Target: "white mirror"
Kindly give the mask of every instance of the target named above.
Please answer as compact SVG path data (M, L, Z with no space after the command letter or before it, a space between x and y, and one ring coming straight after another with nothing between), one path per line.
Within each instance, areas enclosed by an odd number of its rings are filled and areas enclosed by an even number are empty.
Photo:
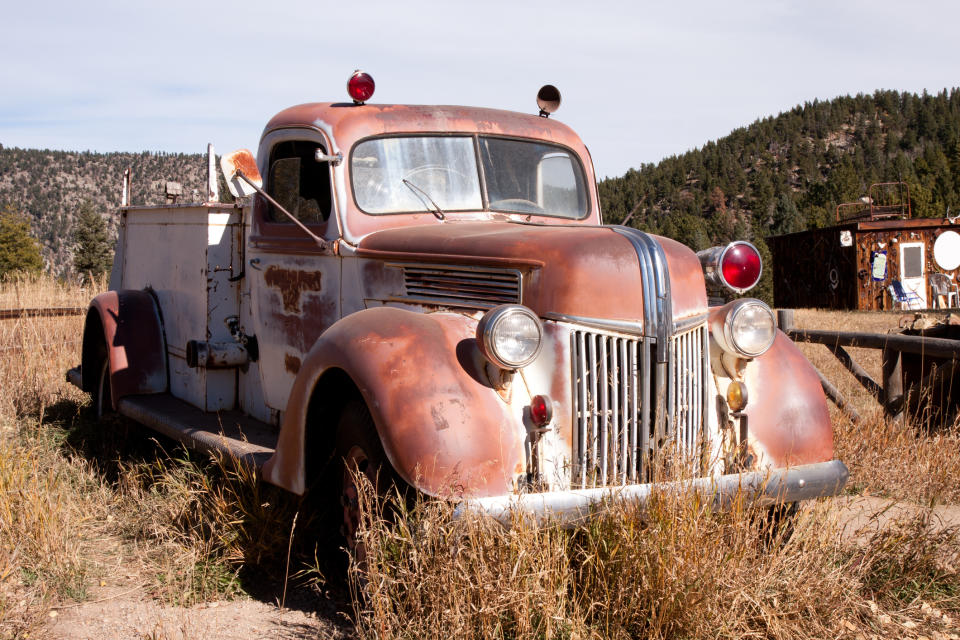
M222 157L220 164L230 192L234 197L245 197L253 194L257 191L251 183L258 188L262 188L262 178L258 170L255 158L248 149L240 149ZM241 178L238 173L242 174L246 179Z

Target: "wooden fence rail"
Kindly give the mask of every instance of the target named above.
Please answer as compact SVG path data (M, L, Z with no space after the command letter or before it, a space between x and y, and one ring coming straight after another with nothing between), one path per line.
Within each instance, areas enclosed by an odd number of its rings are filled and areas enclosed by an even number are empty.
M794 313L792 309L782 309L777 311L779 328L794 341L824 344L843 365L882 406L889 417L901 417L904 408L902 353L919 354L934 361L960 361L960 340L922 336L841 331L799 329L794 326ZM882 379L878 384L850 355L843 347L881 349ZM856 422L860 420L860 416L834 385L818 370L822 388L835 405Z
M82 315L86 312L86 308L78 307L49 307L46 308L0 309L0 320L39 317L54 317Z

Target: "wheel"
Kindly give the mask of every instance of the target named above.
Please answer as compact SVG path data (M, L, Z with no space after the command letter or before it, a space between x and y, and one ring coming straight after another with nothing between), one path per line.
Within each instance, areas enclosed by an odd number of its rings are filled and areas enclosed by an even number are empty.
M98 366L96 370L97 377L95 387L91 392L95 416L98 421L106 415L112 412L112 392L110 384L110 380L109 361L104 349L104 356L98 360Z
M799 509L798 502L779 503L768 508L762 520L762 536L765 544L784 544L792 537Z
M404 495L407 487L395 472L387 459L368 408L362 400L353 400L343 409L337 426L336 459L341 461L339 492L342 515L341 532L348 552L360 567L364 566L366 555L365 545L358 538L361 514L359 500L359 489L356 482L357 474L363 474L370 482L379 497L387 496L396 486Z

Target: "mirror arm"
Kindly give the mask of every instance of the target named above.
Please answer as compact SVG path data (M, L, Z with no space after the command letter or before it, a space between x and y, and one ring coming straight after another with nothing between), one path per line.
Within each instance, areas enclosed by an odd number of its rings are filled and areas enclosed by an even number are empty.
M343 159L342 153L338 152L332 155L325 154L322 149L318 148L315 153L315 160L318 162L330 162L335 166L340 164Z
M326 251L331 251L331 243L313 233L299 220L288 211L280 204L246 176L240 169L236 169L235 175L243 180L254 189L268 201L276 207L311 238L313 239L320 248Z

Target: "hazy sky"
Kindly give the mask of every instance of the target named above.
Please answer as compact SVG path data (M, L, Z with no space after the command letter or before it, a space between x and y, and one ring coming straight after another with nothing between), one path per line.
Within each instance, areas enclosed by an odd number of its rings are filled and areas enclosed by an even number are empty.
M813 99L885 89L934 92L960 84L960 2L825 1L629 2L417 1L406 2L238 0L228 3L170 0L155 3L28 0L4 3L0 22L0 145L21 147L107 151L158 150L200 153L210 141L223 153L239 147L255 149L263 126L272 114L295 103L346 99L345 80L356 67L370 72L378 83L373 102L460 104L536 112L535 93L543 83L556 84L564 101L555 117L576 129L590 148L598 174L605 177L694 148L753 121Z

